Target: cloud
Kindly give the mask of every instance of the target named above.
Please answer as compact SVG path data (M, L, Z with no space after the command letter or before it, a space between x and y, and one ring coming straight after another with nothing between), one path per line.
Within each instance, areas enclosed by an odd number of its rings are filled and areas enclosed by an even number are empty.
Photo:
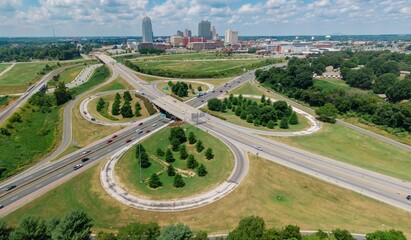
M256 5L248 4L244 4L238 9L237 13L240 14L253 14L262 12L263 8L264 7L260 4L254 4Z

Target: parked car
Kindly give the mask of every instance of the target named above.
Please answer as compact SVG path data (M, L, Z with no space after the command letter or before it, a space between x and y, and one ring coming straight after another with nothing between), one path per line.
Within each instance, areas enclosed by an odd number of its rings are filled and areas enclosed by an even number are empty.
M80 164L78 164L74 166L73 169L76 170L82 167L84 165Z

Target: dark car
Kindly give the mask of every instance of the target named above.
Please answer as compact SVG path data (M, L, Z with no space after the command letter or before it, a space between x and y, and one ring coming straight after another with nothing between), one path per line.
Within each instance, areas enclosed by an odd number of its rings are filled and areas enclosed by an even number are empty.
M12 189L16 188L16 185L11 185L7 187L6 186L6 191L12 190Z
M1 210L4 206L0 204L0 208Z
M110 140L107 141L107 143L112 143L114 141L110 139Z
M126 140L126 143L128 143L132 141L133 140L130 139Z
M80 161L85 162L91 159L87 157L86 157L84 158Z
M211 91L214 93L215 91L216 90Z
M221 93L224 91L220 90L220 94Z
M112 137L113 139L117 137L117 135L113 135Z
M147 130L146 133L149 133L150 131L151 130Z
M137 125L139 126L143 125L143 122L141 122Z
M405 198L408 200L411 200L411 195L409 195Z

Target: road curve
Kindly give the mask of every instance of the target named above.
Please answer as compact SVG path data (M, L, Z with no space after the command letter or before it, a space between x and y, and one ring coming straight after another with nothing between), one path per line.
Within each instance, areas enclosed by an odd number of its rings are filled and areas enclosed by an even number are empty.
M116 180L115 173L115 166L123 154L140 141L140 139L135 140L132 144L126 146L116 153L107 161L102 170L100 176L100 182L106 192L112 197L122 203L131 207L151 211L183 211L201 207L214 202L222 198L232 192L240 183L248 172L248 158L242 150L241 150L234 144L221 135L214 131L209 131L210 134L218 138L227 145L232 152L234 156L235 163L233 171L227 179L216 187L206 192L184 198L168 200L152 200L140 197L130 193L126 190L120 187ZM156 131L160 130L159 127Z

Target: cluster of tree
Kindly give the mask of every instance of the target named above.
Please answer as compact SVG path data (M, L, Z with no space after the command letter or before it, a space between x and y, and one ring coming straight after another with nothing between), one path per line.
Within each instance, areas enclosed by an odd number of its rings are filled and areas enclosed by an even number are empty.
M335 108L338 110L337 114L345 114L351 116L357 116L364 120L375 124L384 127L399 129L401 131L411 131L411 102L406 102L393 104L385 101L376 95L367 93L359 92L346 91L342 89L333 89L329 90L316 87L311 87L306 89L301 86L298 87L288 84L293 78L289 68L296 69L295 62L290 60L289 65L286 69L272 68L267 71L256 70L256 74L259 81L277 91L285 94L289 97L297 99L316 107L322 107L328 103L326 107L321 109L318 115L324 120L334 122L336 117ZM395 93L409 94L411 92L404 86ZM408 78L400 81L407 84ZM386 73L379 77L387 76Z
M145 97L142 95L138 95L138 99L139 97L143 102L144 106L148 112L148 113L150 116L156 114L157 112L157 111L153 103ZM137 97L137 94L136 95Z
M70 60L76 58L80 56L80 51L77 49L75 44L50 44L45 45L35 45L13 46L0 46L0 62L18 61L22 61L27 62L35 59L48 60Z
M28 216L23 218L15 228L8 227L4 222L0 222L0 239L8 240L20 240L25 239L42 240L46 240L48 239L53 240L68 239L89 240L90 238L92 223L92 219L86 215L83 211L76 210L66 214L64 217L60 218L55 217L49 220L45 220L37 217Z
M158 49L154 48L143 48L139 49L140 54L160 54L165 52L165 50Z
M177 95L179 97L186 97L188 96L188 92L189 86L187 83L183 82L178 82L175 84L169 80L168 85L171 89L173 94Z
M56 104L59 105L61 105L69 101L73 98L72 94L74 94L70 91L69 91L64 82L59 81L55 89L54 94L56 100Z
M120 108L121 102L121 97L119 93L117 91L112 107L112 115L117 115L121 114L124 118L130 118L134 116L141 116L140 109L141 111L141 105L137 102L135 106L135 110L134 115L130 102L132 98L129 91L125 91L123 95L124 103ZM104 106L104 100L100 102L101 97L97 106L97 112L99 109L102 110Z
M268 59L255 63L245 66L241 66L234 68L226 69L223 71L197 71L199 72L191 71L177 71L165 69L153 68L145 68L143 63L133 63L129 61L124 61L125 65L135 71L151 75L176 78L219 78L232 76L237 75L243 73L244 69L249 70L258 68L276 63L276 61L272 59ZM140 66L137 65L140 64Z
M303 236L300 231L299 227L295 225L287 225L281 229L273 228L267 228L263 219L255 216L249 216L241 219L238 226L228 235L227 240L303 240L356 240L347 230L337 229L339 228L333 230L329 233L319 230L317 232L310 235ZM393 239L400 240L407 240L401 231L390 230L388 231L377 231L366 235L366 240L389 240Z
M280 128L286 129L289 128L289 124L294 125L299 123L297 114L292 109L286 102L282 101L271 102L271 100L263 95L261 98L260 103L250 99L244 98L241 94L236 98L231 93L229 97L222 100L214 98L208 101L208 110L215 111L225 112L230 109L237 116L244 120L257 126L263 126L272 129L277 125L277 121L280 120Z

